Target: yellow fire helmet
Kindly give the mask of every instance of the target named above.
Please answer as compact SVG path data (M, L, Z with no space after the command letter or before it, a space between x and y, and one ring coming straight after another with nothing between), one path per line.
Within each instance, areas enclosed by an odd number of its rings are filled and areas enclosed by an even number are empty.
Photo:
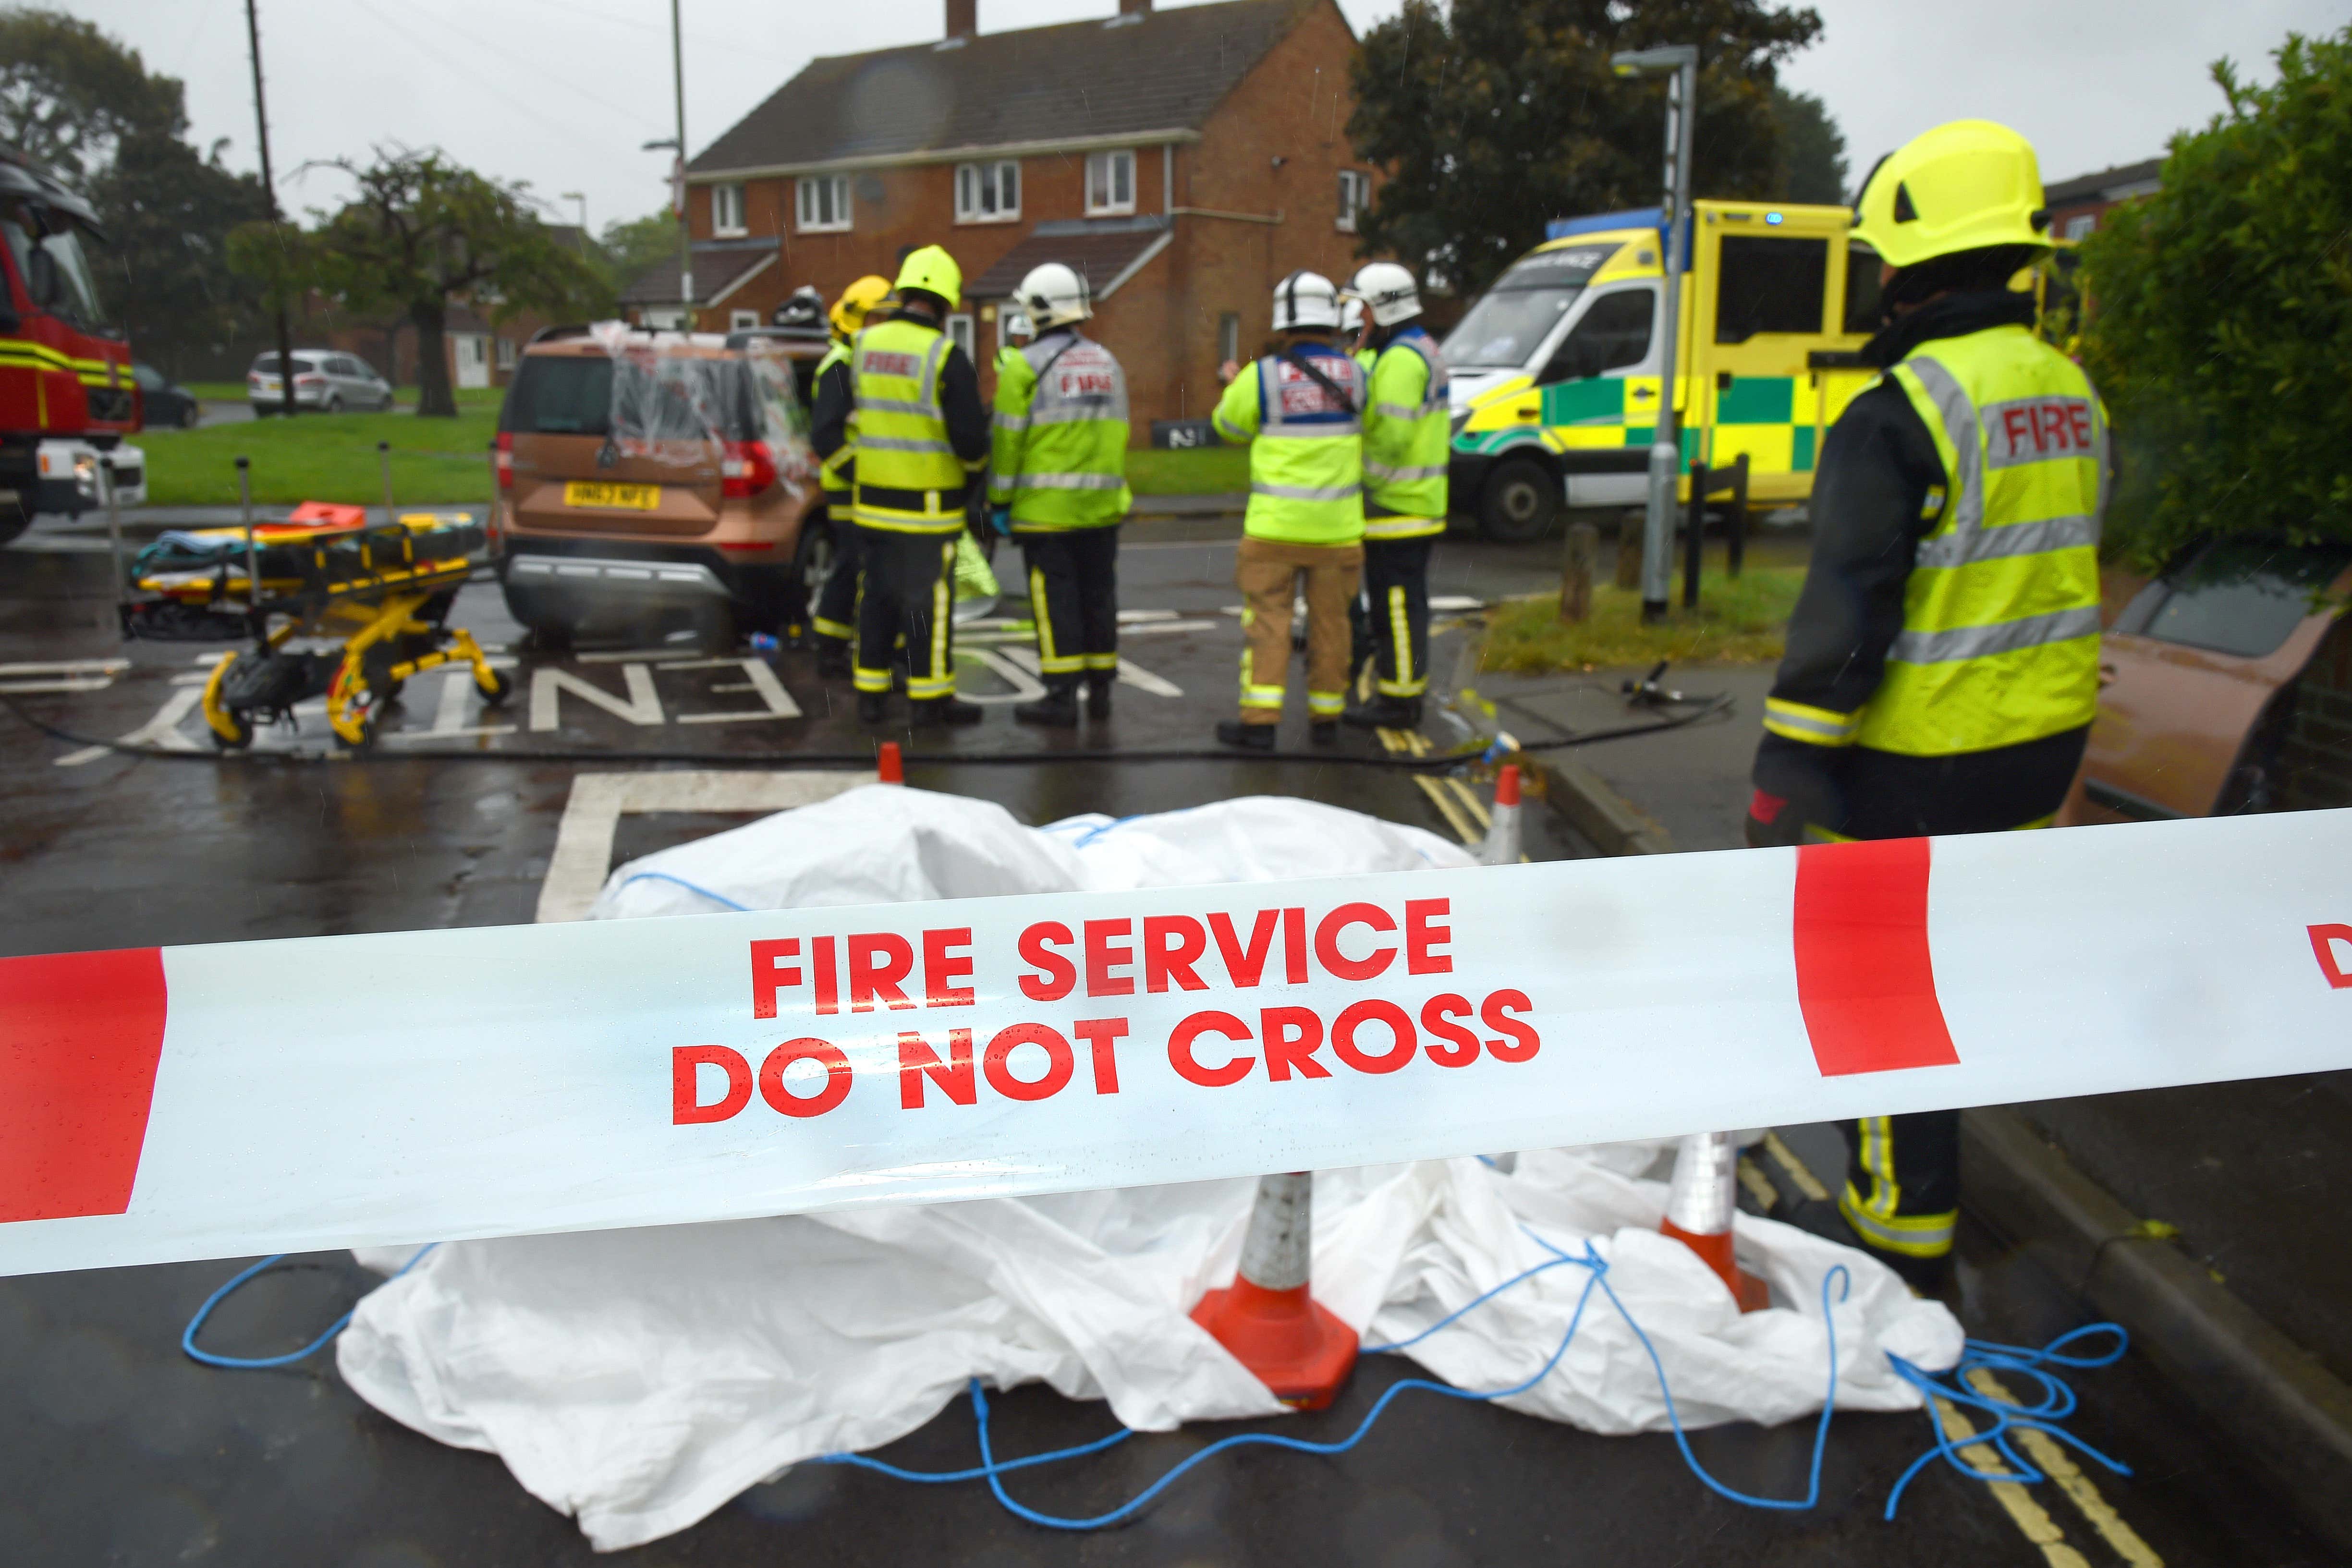
M1964 120L1948 123L1921 134L1881 160L1865 181L1856 204L1854 237L1871 246L1886 263L1899 269L1953 253L2002 246L2050 247L2049 217L2034 151L2021 134L1987 120Z
M829 318L835 331L845 338L854 337L863 327L869 312L885 299L890 291L891 285L879 276L866 275L847 285L832 308Z
M902 265L895 287L901 291L910 288L922 289L944 298L951 310L961 304L961 272L958 265L944 248L933 245L919 247L909 254Z

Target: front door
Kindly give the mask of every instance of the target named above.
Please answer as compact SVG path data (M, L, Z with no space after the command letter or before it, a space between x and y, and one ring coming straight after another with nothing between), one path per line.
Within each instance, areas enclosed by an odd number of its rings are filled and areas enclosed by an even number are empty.
M486 334L460 333L452 337L456 367L455 384L458 390L481 390L489 387L489 339Z

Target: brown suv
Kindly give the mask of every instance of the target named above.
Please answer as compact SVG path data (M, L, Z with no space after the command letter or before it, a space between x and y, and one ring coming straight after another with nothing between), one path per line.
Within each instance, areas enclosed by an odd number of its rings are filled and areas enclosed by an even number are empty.
M769 331L720 338L571 327L548 329L525 348L501 408L497 445L500 577L509 610L542 648L563 648L576 632L637 639L683 622L727 643L743 633L796 629L835 556L806 442L806 388L824 340L809 335Z

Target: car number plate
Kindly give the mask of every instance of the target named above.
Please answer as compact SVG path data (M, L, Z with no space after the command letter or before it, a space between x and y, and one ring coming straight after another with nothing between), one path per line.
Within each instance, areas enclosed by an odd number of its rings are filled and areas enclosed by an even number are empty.
M659 506L660 486L596 482L568 482L564 487L564 504L568 507L654 510Z

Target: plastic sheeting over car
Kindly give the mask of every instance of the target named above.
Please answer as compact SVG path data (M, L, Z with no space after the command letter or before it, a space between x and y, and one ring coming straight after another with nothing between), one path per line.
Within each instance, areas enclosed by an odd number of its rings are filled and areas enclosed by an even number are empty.
M766 1477L823 1453L877 1448L925 1424L975 1375L998 1387L1041 1380L1139 1428L1280 1412L1274 1397L1185 1315L1203 1291L1232 1277L1253 1184L1231 1181L446 1245L362 1301L337 1351L345 1381L390 1416L446 1443L498 1453L531 1493L577 1519L598 1549L631 1547L687 1527ZM1788 1420L1819 1409L1828 1370L1822 1281L1843 1264L1853 1286L1834 1310L1841 1407L1908 1409L1918 1396L1890 1371L1886 1352L1934 1369L1954 1364L1963 1337L1951 1315L1860 1254L1769 1220L1737 1220L1742 1264L1772 1284L1777 1310L1741 1316L1719 1279L1681 1245L1656 1235L1666 1186L1646 1176L1663 1145L1525 1153L1508 1176L1471 1158L1320 1173L1314 1219L1316 1294L1373 1343L1407 1338L1524 1270L1591 1242L1626 1312L1656 1346L1684 1425ZM1463 851L1426 832L1304 800L1254 797L1133 820L1080 817L1033 831L991 803L877 785L640 859L615 871L592 914L605 918L704 912L719 906L793 907L1249 881L1469 863ZM1527 1280L1406 1353L1465 1388L1505 1388L1537 1372L1568 1330L1589 1271L1558 1267ZM1664 1429L1667 1407L1630 1322L1594 1298L1561 1364L1511 1407L1607 1433ZM369 1253L363 1260L389 1270L407 1255Z
M791 360L771 342L757 339L731 350L721 335L653 331L610 320L591 326L589 335L613 361L607 439L616 455L689 468L706 465L714 443L731 448L755 443L764 446L780 479L797 493L815 474L810 415L798 392Z

